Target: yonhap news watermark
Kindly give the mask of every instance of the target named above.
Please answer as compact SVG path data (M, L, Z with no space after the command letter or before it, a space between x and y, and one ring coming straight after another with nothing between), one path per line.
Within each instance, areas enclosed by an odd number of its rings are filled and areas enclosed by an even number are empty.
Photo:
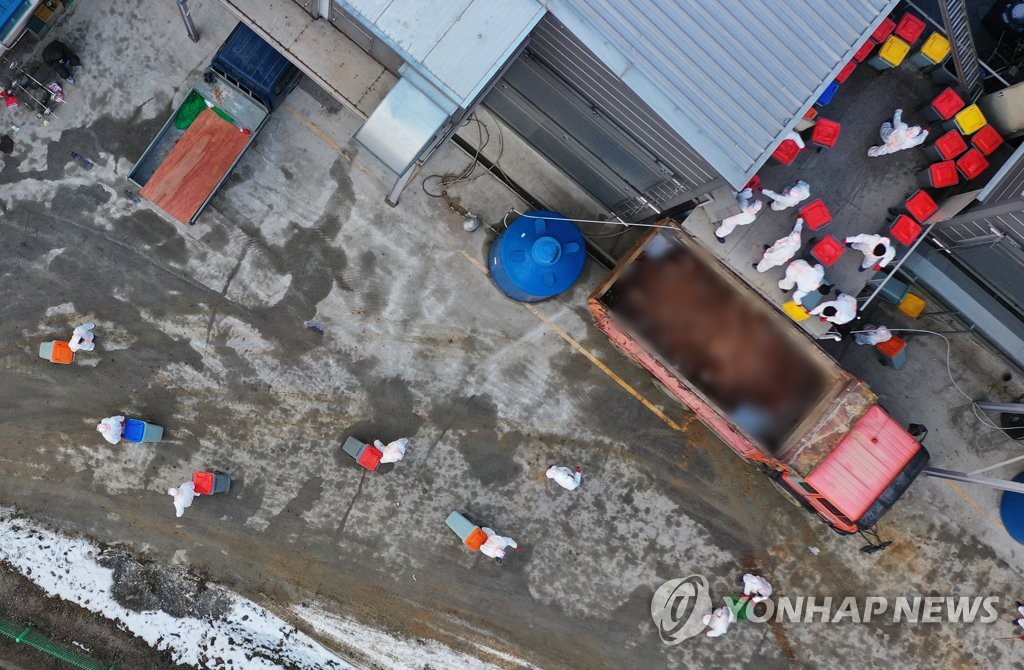
M774 622L785 623L825 624L950 624L993 623L999 619L1001 598L997 596L910 595L889 597L877 596L772 596L754 604L739 596L727 596L714 603L706 578L701 575L691 575L684 578L669 580L657 589L651 601L651 615L663 642L670 645L677 644L702 632L707 626L707 615L718 607L726 608L732 622L738 617L754 624Z

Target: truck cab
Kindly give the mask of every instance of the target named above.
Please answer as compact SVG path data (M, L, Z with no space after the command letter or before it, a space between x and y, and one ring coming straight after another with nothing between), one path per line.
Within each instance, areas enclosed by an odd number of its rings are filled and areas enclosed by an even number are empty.
M24 34L33 14L42 3L42 0L0 0L0 56L14 47L20 37Z
M212 60L211 68L245 93L260 101L269 112L277 108L290 91L294 89L301 78L301 71L246 25L239 23L219 49Z

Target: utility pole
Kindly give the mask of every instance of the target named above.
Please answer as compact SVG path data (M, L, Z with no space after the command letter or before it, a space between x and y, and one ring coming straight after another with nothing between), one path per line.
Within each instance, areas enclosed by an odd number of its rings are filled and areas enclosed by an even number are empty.
M188 0L176 0L183 21L189 38L194 42L199 42L199 35L192 18L188 6Z

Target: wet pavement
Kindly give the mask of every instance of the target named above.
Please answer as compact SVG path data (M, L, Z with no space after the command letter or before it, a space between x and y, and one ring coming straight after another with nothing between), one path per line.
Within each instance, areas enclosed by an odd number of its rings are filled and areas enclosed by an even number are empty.
M281 612L306 601L406 638L431 638L504 667L677 668L712 665L864 667L865 655L875 664L1016 666L1018 654L998 637L1011 634L1010 605L1024 558L1015 544L998 537L987 499L950 503L931 482L916 484L880 528L896 545L872 557L859 552L862 539L841 537L787 500L683 409L662 396L644 371L631 367L590 322L584 300L606 271L591 262L575 289L528 308L502 297L485 274L491 229L465 234L460 215L412 184L396 209L382 202L394 179L350 139L361 118L299 88L273 116L195 227L185 227L124 196L127 173L234 23L214 1L191 3L203 39L189 43L170 1L139 8L98 1L80 4L54 32L77 49L87 65L56 123L24 125L0 173L0 279L8 298L1 307L0 504L150 558L180 563ZM739 624L725 637L664 645L650 617L650 596L667 579L703 573L717 598L736 591L743 570L760 570L787 595L999 595L1000 622L989 624ZM469 552L443 524L455 508L521 543L502 566ZM339 450L345 437L412 438L407 458L385 473L366 473ZM178 520L165 489L208 467L234 476L231 494L200 499ZM148 418L167 427L161 443L107 445L93 427L112 412ZM35 357L39 341L64 337L78 321L95 321L98 349L61 368ZM505 211L525 206L500 184L477 179L462 201L498 230ZM552 462L584 467L584 485L570 494L543 477ZM435 171L458 171L468 158L449 145L431 165ZM983 445L986 436L955 424L962 442ZM69 155L74 150L96 163L87 171Z

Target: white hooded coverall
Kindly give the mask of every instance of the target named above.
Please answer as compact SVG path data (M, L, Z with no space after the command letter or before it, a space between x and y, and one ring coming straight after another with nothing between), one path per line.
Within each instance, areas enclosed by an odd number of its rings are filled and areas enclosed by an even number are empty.
M499 560L504 558L506 546L514 549L518 548L517 542L511 538L497 535L494 530L484 526L482 530L489 538L481 545L480 550L485 555Z
M744 589L743 594L750 597L750 601L755 604L763 601L770 597L773 589L770 583L762 577L748 573L743 575Z
M857 303L856 298L845 293L841 293L836 300L822 303L810 311L811 315L820 315L823 310L828 307L834 307L838 312L834 315L829 317L821 316L822 319L837 325L841 325L850 322L856 317L857 311Z
M822 284L825 273L824 267L820 264L811 265L802 258L791 262L787 267L785 276L778 284L780 289L787 291L796 287L793 298L796 303L802 304L802 299L809 293L818 289Z
M776 211L781 211L796 205L810 197L810 189L809 184L799 179L798 181L786 188L781 194L767 189L763 189L762 193L773 200L771 208Z
M859 345L874 345L882 343L892 339L893 335L886 326L882 325L876 326L869 325L864 328L864 332L858 332L854 334L855 338L855 342Z
M772 246L765 251L761 260L756 267L757 272L762 273L774 267L781 266L791 259L801 247L801 234L803 222L803 218L798 218L792 232L788 235L775 241Z
M404 458L409 440L408 438L401 438L385 445L379 440L374 440L374 446L381 451L383 455L379 463L393 463L401 460Z
M74 352L78 352L79 350L92 351L95 346L93 342L95 336L91 331L96 325L92 323L87 323L77 326L74 330L72 336L69 341L69 348Z
M846 237L844 242L864 255L861 265L862 270L876 265L880 268L887 266L893 259L896 253L895 249L888 237L875 234L861 234L856 236ZM879 245L885 246L885 252L880 256L874 255L874 248Z
M97 429L108 443L114 444L118 444L121 437L125 420L124 416L113 416L105 418L97 425Z
M722 221L720 226L715 232L716 237L721 241L738 227L748 225L752 223L756 220L757 213L761 210L763 203L759 200L752 200L753 194L752 189L747 188L737 194L737 200L742 212L729 217Z
M710 614L704 615L702 621L708 628L705 634L709 637L717 637L726 633L728 629L729 624L736 621L736 616L732 609L723 606L713 610Z
M184 514L184 510L191 505L195 496L200 495L195 492L195 487L193 481L187 481L175 488L168 488L167 494L173 496L174 506L176 510L176 517L180 517Z
M896 109L892 122L886 121L880 126L880 135L883 145L869 147L868 154L869 158L894 153L901 150L915 147L924 143L928 135L928 131L923 129L919 126L909 126L902 121L902 109Z
M581 468L577 468L573 470L565 466L551 466L546 472L546 476L553 480L563 488L571 491L579 487L582 479Z

